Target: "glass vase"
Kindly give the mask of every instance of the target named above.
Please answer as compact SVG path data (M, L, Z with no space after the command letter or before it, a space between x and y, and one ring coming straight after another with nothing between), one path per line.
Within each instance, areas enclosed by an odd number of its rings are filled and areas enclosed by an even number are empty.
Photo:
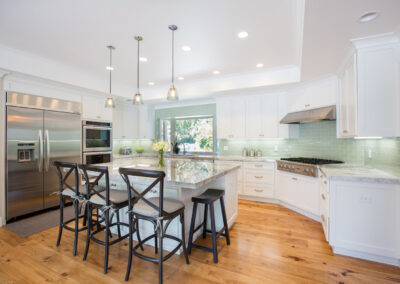
M161 150L159 152L159 164L158 162L159 167L164 167L164 152L165 151Z

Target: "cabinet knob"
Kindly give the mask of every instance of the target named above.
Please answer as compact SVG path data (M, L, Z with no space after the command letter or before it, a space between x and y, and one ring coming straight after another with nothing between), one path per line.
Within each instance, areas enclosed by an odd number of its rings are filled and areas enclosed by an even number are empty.
M343 133L348 133L348 131L347 130L343 130Z
M322 199L325 200L326 200L326 198L324 194L321 194Z
M326 221L325 222L325 217L322 213L321 218L321 219L324 224Z

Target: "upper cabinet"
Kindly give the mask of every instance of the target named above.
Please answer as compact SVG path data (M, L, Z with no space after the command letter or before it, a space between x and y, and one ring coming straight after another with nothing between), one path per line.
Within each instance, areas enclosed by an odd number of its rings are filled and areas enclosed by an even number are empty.
M377 37L352 41L357 49L354 53L345 63L339 76L338 129L338 137L342 138L349 137L396 137L400 136L400 93L399 88L400 72L399 74L400 61L399 57L400 51L400 44L398 39L391 35Z
M217 98L217 132L218 138L222 139L235 138L245 138L245 98L241 96L237 96L235 97L231 97Z
M87 96L82 96L82 119L93 120L97 120L112 121L113 117L113 109L109 108L105 108L105 98L103 97Z
M122 105L118 104L114 110L113 121L113 139L153 139L154 135L154 119L150 111L150 107L145 105L141 106L127 105Z
M245 132L246 138L278 138L278 128L279 124L278 117L278 97L274 94L268 94L266 95L259 95L247 96L245 105L246 109L245 114Z
M294 112L317 108L327 106L336 105L337 89L337 78L333 76L322 80L315 81L295 88L289 91L289 98L287 108L288 112Z

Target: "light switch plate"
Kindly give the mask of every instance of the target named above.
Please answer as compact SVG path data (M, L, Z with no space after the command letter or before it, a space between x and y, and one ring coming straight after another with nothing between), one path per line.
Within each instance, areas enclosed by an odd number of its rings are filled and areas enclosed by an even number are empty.
M224 146L223 149L224 151L228 151L229 150L229 146Z

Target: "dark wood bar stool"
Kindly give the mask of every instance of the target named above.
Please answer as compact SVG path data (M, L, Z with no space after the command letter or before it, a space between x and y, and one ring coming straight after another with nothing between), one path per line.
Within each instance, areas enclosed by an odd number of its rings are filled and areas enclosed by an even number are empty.
M201 249L209 252L213 252L214 259L214 263L218 263L217 239L222 235L226 238L227 245L230 245L229 231L226 216L224 201L223 197L225 192L224 190L213 189L209 189L199 196L191 198L193 203L194 203L191 222L190 230L189 234L188 251L189 255L191 252L191 248L193 247ZM205 238L207 233L212 233L212 249L203 246L197 245L192 242L193 238L193 234L201 228L203 228L203 238ZM216 232L215 219L214 202L219 199L220 201L224 227L218 232ZM195 223L198 203L204 204L204 219L202 224L195 228ZM208 207L210 207L211 230L207 230L207 219Z
M87 229L87 226L85 226L86 220L86 214L80 215L81 209L80 202L86 198L86 186L80 186L79 180L78 167L76 163L64 162L59 161L55 161L53 164L56 168L57 173L59 178L59 192L58 192L60 199L60 211L59 232L56 245L59 246L60 245L63 229L65 229L74 232L74 242L73 255L76 256L77 250L78 237L78 233ZM64 210L65 204L67 200L73 201L74 211L74 217L69 220L64 221ZM79 219L84 218L83 227L79 228ZM75 221L74 228L67 225L73 221ZM73 185L69 184L73 182ZM86 213L86 207L85 210Z
M104 274L106 274L108 267L109 247L121 241L129 236L129 233L122 236L120 226L125 226L136 231L138 239L140 241L140 237L136 223L131 227L126 223L120 222L119 210L127 206L133 200L128 200L128 193L124 190L111 190L109 183L109 173L107 167L88 165L79 165L79 167L82 171L84 179L86 183L87 191L90 197L87 203L88 225L88 231L85 251L83 260L86 261L91 240L105 247ZM93 231L92 210L95 208L103 212L103 217L99 222L105 223L105 226L97 226L97 230ZM110 230L113 226L117 226L118 232L118 238L111 241L109 240L112 235ZM99 181L104 177L105 178L104 191L100 191ZM95 238L97 234L104 231L105 241ZM97 177L94 181L90 179L88 172L90 172L91 176L95 175ZM115 213L117 222L112 223L112 220Z
M185 208L184 203L178 200L168 198L164 198L164 183L165 173L161 171L142 170L129 168L120 168L119 171L127 186L129 205L130 234L129 243L129 257L125 281L128 281L132 262L132 254L140 258L154 263L158 263L159 269L159 283L163 283L163 262L172 256L182 247L187 265L189 261L186 249L185 236L184 213ZM138 239L138 243L134 248L132 241L132 230L133 224L137 223L139 219L148 221L153 223L155 233L142 240ZM137 251L140 246L154 238L155 242L155 253L159 255L156 259L142 254ZM180 217L182 235L180 239L174 236L166 234L167 228L176 217ZM141 192L139 192L130 178L138 177L155 179L154 181ZM163 257L163 242L164 238L172 239L178 243L176 247L170 252ZM145 195L157 185L159 185L158 197L145 197Z

